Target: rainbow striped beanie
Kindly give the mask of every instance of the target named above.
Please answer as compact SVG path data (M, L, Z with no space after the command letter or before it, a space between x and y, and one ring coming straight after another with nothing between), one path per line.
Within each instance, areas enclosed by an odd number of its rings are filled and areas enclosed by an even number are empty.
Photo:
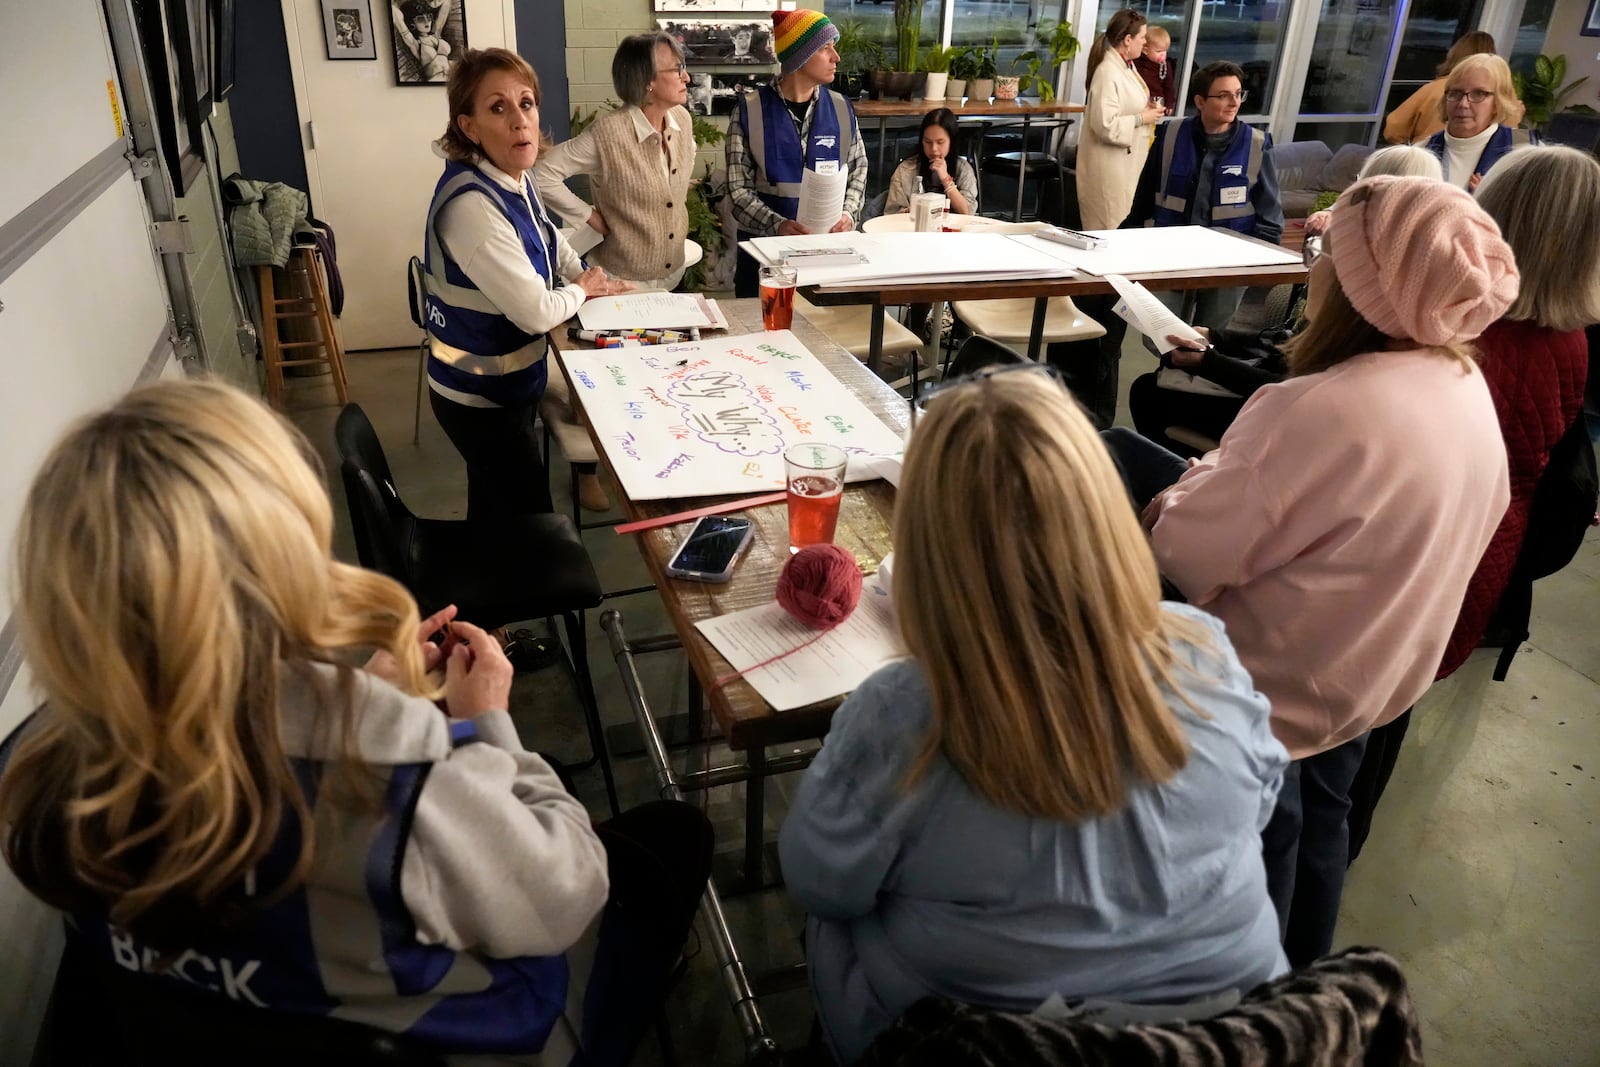
M789 74L799 69L824 46L840 37L839 31L824 13L810 10L773 11L774 45L780 62L782 74Z

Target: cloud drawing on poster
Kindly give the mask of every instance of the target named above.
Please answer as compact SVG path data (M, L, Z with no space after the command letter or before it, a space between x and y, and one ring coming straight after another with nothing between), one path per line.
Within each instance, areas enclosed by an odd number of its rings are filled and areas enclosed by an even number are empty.
M758 398L739 374L723 370L707 370L689 375L673 383L667 390L667 396L678 405L685 424L693 429L699 439L726 453L747 457L781 453L784 447L782 432L778 424L762 407Z

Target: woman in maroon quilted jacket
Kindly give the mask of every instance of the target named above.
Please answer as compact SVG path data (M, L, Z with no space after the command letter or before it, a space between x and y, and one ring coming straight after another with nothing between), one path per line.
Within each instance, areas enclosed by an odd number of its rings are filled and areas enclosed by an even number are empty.
M1504 317L1486 329L1475 344L1496 408L1508 456L1511 503L1473 575L1436 678L1444 678L1456 670L1480 643L1511 577L1526 531L1532 499L1553 447L1578 416L1582 406L1588 368L1588 346L1584 327L1600 320L1600 162L1587 153L1561 146L1532 146L1514 149L1486 176L1475 194L1480 206L1494 218L1515 255L1521 278L1520 295ZM1410 711L1371 733L1360 772L1351 792L1350 851L1352 863L1367 834L1373 812L1391 773L1408 723Z

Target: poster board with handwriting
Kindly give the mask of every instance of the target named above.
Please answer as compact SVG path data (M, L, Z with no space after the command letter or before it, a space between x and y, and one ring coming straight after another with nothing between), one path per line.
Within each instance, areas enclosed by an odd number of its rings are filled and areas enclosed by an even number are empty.
M900 456L902 440L850 392L787 330L668 345L561 353L571 378L572 395L590 421L625 492L634 501L768 492L785 487L783 453L791 444L815 440L833 443L858 456ZM852 463L846 480L874 478L866 463Z

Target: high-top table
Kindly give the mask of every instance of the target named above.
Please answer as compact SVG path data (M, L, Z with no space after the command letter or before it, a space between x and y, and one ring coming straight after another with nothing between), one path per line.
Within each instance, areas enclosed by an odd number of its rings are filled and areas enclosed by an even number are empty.
M871 346L866 365L875 370L881 364L883 320L886 307L945 301L1028 298L1036 300L1027 355L1034 360L1040 358L1041 341L1048 297L1063 295L1073 297L1114 293L1112 285L1099 276L1083 273L1064 278L950 282L936 279L912 284L886 285L876 282L802 286L800 291L807 301L819 306L872 305ZM1150 271L1125 275L1154 291L1179 291L1264 285L1298 284L1305 281L1308 271L1302 263L1206 269L1172 272ZM1278 250L1279 246L1231 231L1218 231L1240 240L1259 243Z

